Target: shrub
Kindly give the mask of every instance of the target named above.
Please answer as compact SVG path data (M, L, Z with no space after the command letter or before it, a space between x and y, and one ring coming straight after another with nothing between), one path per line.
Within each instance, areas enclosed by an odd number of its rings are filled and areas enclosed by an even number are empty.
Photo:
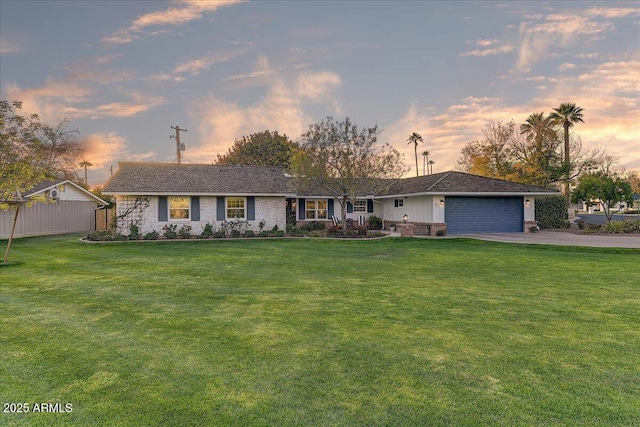
M353 230L357 236L366 236L368 231L367 227L363 225L358 225L354 227Z
M240 237L246 230L249 224L248 222L240 219L233 220L224 222L224 229L229 232L232 237Z
M626 220L622 221L614 221L608 222L602 225L601 230L608 233L640 233L640 220Z
M601 230L607 233L617 234L622 233L624 233L624 223L620 221L610 221L605 223L601 225Z
M131 224L130 226L130 230L129 237L128 235L129 240L138 240L140 237L139 229L138 225L134 224Z
M173 239L177 238L177 231L176 233L177 225L175 224L166 224L163 228L163 236L169 239Z
M324 222L314 221L309 221L311 222L307 222L302 226L300 228L305 231L309 231L324 230L326 227Z
M445 236L446 234L446 230L442 229L438 230L437 229L436 236Z
M157 240L159 236L159 234L157 231L153 230L153 231L146 233L143 238L145 239L143 240Z
M95 231L87 235L87 240L94 241L123 241L127 239L127 236L110 230L103 230L101 231Z
M255 237L255 232L252 230L246 230L244 233L244 237Z
M179 237L183 239L190 239L191 237L191 233L192 227L189 225L183 225L177 232Z
M380 230L382 229L383 221L381 218L374 215L374 216L369 217L369 228L372 230Z
M535 215L538 225L541 229L568 228L568 216L566 202L563 196L543 196L535 198Z
M212 225L209 223L207 223L204 228L202 232L198 237L202 239L206 239L212 236L214 233Z

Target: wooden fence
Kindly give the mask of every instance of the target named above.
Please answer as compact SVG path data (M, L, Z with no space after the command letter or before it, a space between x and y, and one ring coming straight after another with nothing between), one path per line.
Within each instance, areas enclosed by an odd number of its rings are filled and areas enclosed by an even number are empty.
M95 211L95 220L96 230L107 230L111 227L115 209L100 209Z

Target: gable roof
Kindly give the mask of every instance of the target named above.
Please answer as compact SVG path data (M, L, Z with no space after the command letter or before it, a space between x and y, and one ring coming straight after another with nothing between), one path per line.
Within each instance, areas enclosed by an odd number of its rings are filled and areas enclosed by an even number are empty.
M231 166L199 164L185 164L142 162L119 162L119 169L104 186L103 190L104 194L157 195L188 194L203 195L295 195L289 184L290 179L285 174L282 167L236 165Z
M29 190L23 194L23 198L35 196L41 193L45 194L44 193L48 190L50 190L60 185L67 185L72 186L89 197L93 199L100 205L105 206L109 204L109 203L92 193L88 191L79 185L68 179L62 178L54 180L46 180L40 182L34 186Z
M393 183L385 195L390 197L396 195L440 194L451 195L475 194L484 195L545 195L558 194L557 190L526 184L452 171L398 180Z

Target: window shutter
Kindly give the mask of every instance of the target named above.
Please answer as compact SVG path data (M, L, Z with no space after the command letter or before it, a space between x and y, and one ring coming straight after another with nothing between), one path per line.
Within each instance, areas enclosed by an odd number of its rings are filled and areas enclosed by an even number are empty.
M248 196L247 199L247 220L255 220L255 197L253 196Z
M347 202L347 213L353 213L353 203L351 202Z
M225 198L218 195L217 200L217 221L224 221L225 219Z
M199 197L192 197L191 200L191 220L194 221L200 221L200 208Z
M334 199L328 199L328 217L331 218L333 217L334 213Z
M372 213L374 212L373 201L372 199L367 199L367 213Z
M298 209L299 213L299 219L301 220L305 220L305 199L303 198L299 198L298 201L299 205Z
M168 219L167 197L164 196L160 196L158 200L158 221L167 221Z

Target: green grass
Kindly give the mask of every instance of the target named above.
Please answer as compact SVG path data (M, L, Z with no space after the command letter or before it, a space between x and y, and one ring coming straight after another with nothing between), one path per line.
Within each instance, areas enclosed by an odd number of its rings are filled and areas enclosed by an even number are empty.
M292 425L485 426L629 426L640 425L640 250L524 246L454 239L387 239L376 241L280 240L163 242L84 244L71 236L15 240L11 255L14 264L0 268L0 398L3 403L72 403L72 413L0 414L0 425L31 426L136 426Z

